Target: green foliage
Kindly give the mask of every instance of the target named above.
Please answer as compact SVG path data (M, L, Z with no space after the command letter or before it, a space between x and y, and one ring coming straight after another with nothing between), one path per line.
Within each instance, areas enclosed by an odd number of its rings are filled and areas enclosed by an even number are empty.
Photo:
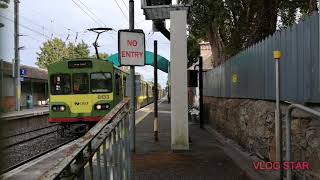
M109 54L105 53L99 53L100 60L101 59L103 59L104 60L108 58L109 56ZM91 54L90 58L97 58L96 54L92 55Z
M200 50L198 38L197 40L194 36L190 35L187 40L188 46L188 67L190 67L193 63L197 62L198 58L200 55Z
M88 58L89 56L89 46L82 41L82 42L77 44L71 43L66 44L65 42L58 38L55 38L51 40L46 41L48 42L43 43L42 47L40 47L40 52L37 53L38 57L37 58L36 66L37 65L41 68L47 68L50 64L67 59L84 58Z
M286 27L297 21L299 16L299 12L303 14L308 14L317 9L317 0L294 0L290 1L286 0L259 0L261 1L252 0L180 0L184 3L192 3L192 7L189 22L189 29L190 35L196 39L201 40L210 41L214 57L220 59L224 59L236 54L245 48L261 40L276 31L277 27L279 28ZM279 18L281 23L278 23ZM197 48L194 45L193 48Z
M75 45L74 43L69 43L67 47L68 53L67 59L68 57L68 59L81 58L88 58L89 56L89 46L85 43L82 40L82 42Z

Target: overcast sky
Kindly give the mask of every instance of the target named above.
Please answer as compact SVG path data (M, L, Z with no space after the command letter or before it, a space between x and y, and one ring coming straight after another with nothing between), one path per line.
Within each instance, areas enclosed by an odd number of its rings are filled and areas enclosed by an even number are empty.
M37 56L35 52L39 52L39 48L42 43L53 37L57 37L72 42L79 42L82 40L91 46L90 48L91 54L95 54L92 45L96 37L94 33L85 31L86 29L96 27L110 27L116 30L103 34L99 40L99 52L111 54L117 53L117 29L124 29L128 28L128 0L42 0L31 0L27 1L21 0L20 7L20 34L25 35L21 37L20 45L26 47L21 52L21 63L27 65L35 66ZM148 51L153 51L153 40L159 40L158 50L159 54L170 60L170 45L168 40L159 32L155 33L152 32L152 21L146 21L141 9L140 0L135 0L135 28L143 29L146 35L146 46ZM12 41L13 34L9 31L13 25L12 21L0 17L1 22L5 23L7 27L2 29L0 33L5 33L7 37L6 41ZM153 80L153 68L149 66L137 67L137 72L143 74L145 80ZM1 11L0 14L5 16L13 20L13 7ZM159 83L164 87L166 83L167 75L159 70ZM77 41L75 35L78 34ZM10 54L12 54L9 49Z

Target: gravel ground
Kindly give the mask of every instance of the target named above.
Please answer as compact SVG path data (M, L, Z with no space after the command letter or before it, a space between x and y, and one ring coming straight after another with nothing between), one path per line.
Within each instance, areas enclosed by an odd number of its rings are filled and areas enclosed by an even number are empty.
M12 147L1 152L2 153L2 157L4 157L4 162L6 162L6 166L2 168L7 168L14 165L18 163L26 160L32 157L48 150L61 144L74 138L73 136L63 138L59 137L54 133L47 136L44 136L40 138L21 144L17 146Z
M58 130L56 129L60 127L58 126L53 126L55 127L51 127L32 132L29 132L21 131L26 134L15 133L14 135L18 135L16 136L10 137L6 138L6 136L4 139L0 140L0 143L3 145L1 146L6 146L11 145L15 143L18 143L23 141L27 141L28 139L35 138L39 136L44 134L54 132Z
M55 132L35 139L30 141L28 141L0 151L0 156L2 157L1 161L5 163L0 167L0 169L5 169L28 159L39 154L44 152L76 137L70 135L62 138ZM47 122L47 116L41 116L38 118L20 119L20 121L16 120L10 121L5 125L7 130L4 136L8 136L18 134L32 130L52 125ZM52 131L56 130L58 126L57 127L53 127L34 132L21 135L7 139L4 143L3 139L0 143L2 146L11 144L43 134Z
M2 125L6 128L4 128L3 136L8 136L25 132L47 126L52 125L52 123L49 123L47 119L48 119L48 115L43 115L41 116L37 116L30 118L20 119L5 121L5 124Z

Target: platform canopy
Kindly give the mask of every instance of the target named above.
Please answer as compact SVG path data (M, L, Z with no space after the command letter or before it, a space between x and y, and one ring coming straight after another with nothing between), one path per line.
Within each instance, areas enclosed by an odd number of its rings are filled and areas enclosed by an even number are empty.
M168 69L170 65L170 61L167 59L159 55L157 56L158 64L158 69L166 73L168 73ZM154 53L147 51L146 52L146 65L150 65L153 66L154 62ZM119 67L120 65L119 59L118 57L118 53L113 55L112 55L109 57L108 57L107 61L112 62L115 66Z

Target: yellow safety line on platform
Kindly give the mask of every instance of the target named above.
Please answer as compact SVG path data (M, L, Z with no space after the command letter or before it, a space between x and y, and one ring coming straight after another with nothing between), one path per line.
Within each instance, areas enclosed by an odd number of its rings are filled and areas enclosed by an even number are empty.
M148 107L144 108L143 108L137 111L144 111L147 113L145 114L141 117L142 118L136 119L136 124L135 122L136 126L138 124L144 119L152 112L153 112L153 108L148 108L150 107L146 108ZM158 105L159 105L165 100L163 99L159 101Z

